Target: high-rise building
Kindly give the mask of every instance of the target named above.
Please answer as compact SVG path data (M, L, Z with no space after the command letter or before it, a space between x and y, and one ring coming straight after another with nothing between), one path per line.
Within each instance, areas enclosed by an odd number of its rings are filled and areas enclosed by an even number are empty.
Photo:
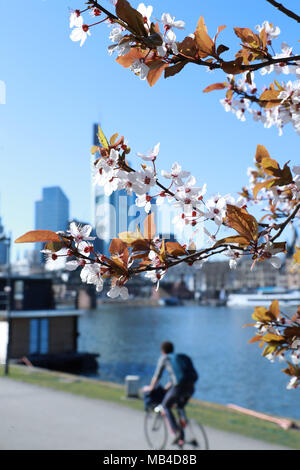
M68 228L69 214L69 201L68 199L60 187L48 187L43 189L42 200L35 202L35 229L42 229L56 231L61 230L65 230Z
M95 245L96 250L107 255L110 243L113 238L117 237L120 232L129 231L134 231L137 224L142 225L145 217L143 208L138 208L135 204L136 194L128 195L126 190L115 191L109 196L105 195L103 188L99 186L92 186L92 199L94 219L93 224L95 228L97 239ZM94 123L93 130L93 145L100 145L97 137L98 129L98 125ZM100 158L97 154L95 158Z
M69 200L60 187L56 186L52 187L43 188L41 201L35 201L35 230L50 230L55 232L61 230L67 230L69 218ZM37 250L41 249L42 244L37 244ZM41 255L40 259L43 259Z
M2 243L0 240L0 265L5 265L7 262L7 247L6 242L2 241ZM2 221L0 216L0 238L4 233L4 226L2 225Z

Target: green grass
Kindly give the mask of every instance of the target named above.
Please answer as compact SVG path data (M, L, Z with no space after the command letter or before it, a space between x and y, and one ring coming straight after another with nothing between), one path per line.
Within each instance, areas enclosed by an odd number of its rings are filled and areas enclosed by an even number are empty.
M300 449L300 431L294 430L285 431L275 424L260 420L231 410L224 406L210 403L194 400L187 406L187 412L189 417L193 417L205 425L213 428L240 434L260 440L284 446L291 448ZM91 398L105 400L139 410L143 410L143 404L142 400L125 399L124 387L116 384L108 383L68 374L57 373L39 369L34 369L21 366L11 365L9 377L16 380ZM0 374L3 375L3 368L0 367ZM300 426L300 422L296 423Z

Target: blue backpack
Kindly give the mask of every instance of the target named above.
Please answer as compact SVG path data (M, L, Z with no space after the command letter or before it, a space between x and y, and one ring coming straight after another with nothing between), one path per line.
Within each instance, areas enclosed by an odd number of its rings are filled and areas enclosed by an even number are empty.
M171 362L177 381L181 385L187 383L195 383L198 379L198 374L195 369L192 361L188 355L184 354L169 354L168 356Z

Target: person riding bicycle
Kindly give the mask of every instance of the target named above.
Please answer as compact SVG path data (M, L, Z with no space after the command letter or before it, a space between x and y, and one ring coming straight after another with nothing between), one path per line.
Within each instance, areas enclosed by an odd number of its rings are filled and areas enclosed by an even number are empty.
M168 371L170 380L165 387L166 393L161 404L170 425L172 432L176 435L172 444L178 443L184 440L184 435L182 427L178 425L171 409L176 403L178 411L181 420L185 421L184 407L194 392L194 384L198 378L198 375L189 356L182 354L175 354L173 343L166 341L161 344L161 355L158 361L156 369L150 384L145 390L150 391L154 390L160 379L164 370Z

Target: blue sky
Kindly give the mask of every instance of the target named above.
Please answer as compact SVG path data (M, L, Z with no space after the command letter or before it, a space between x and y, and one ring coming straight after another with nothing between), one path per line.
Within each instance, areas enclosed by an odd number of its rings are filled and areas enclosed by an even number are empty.
M116 63L107 53L109 28L104 24L91 29L92 35L81 48L69 39L69 8L83 8L84 2L80 0L26 0L26 7L12 2L1 3L0 47L1 65L0 79L6 83L6 105L0 105L0 152L1 166L0 189L1 201L0 214L7 229L12 231L14 238L33 228L34 218L34 201L40 199L42 186L60 185L71 201L71 216L84 220L91 220L90 189L90 151L93 122L100 121L108 136L118 132L128 138L134 154L144 151L161 141L159 168L168 169L174 160L196 175L199 184L208 183L208 194L235 192L247 182L246 169L251 165L257 144L264 144L281 164L288 160L299 164L298 138L290 126L286 127L283 136L279 137L275 128L267 130L249 118L244 124L238 121L235 116L224 112L219 102L224 92L203 94L202 90L208 85L223 78L219 73L207 73L202 68L190 65L178 76L160 81L152 88ZM214 35L218 26L224 24L228 27L220 36L220 41L231 46L232 56L240 45L231 28L236 26L253 28L267 19L280 27L282 34L273 42L278 53L282 39L295 47L295 52L299 54L297 24L279 12L264 0L256 0L247 5L235 0L202 2L192 0L181 2L155 0L151 2L154 8L154 16L159 18L164 11L186 21L186 34L193 32L199 16L203 14L210 36ZM295 0L285 0L285 6L296 10L300 3ZM105 0L103 6L113 11L113 6ZM131 155L130 160L137 163L137 158ZM178 39L185 36L179 31ZM132 1L134 7L140 2Z

